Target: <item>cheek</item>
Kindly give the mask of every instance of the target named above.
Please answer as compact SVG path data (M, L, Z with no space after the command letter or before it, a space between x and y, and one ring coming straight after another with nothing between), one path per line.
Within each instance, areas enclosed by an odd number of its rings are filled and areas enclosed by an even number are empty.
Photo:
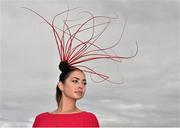
M74 91L74 88L71 86L67 86L66 88L66 92L69 92L70 93Z
M73 91L73 87L68 83L64 86L64 92L69 94L70 93Z
M83 91L85 94L86 90L86 86L83 87Z

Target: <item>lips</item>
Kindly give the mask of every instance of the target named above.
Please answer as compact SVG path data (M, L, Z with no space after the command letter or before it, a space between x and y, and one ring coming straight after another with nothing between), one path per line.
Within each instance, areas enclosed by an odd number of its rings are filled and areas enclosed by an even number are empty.
M82 91L75 91L75 93L82 94Z

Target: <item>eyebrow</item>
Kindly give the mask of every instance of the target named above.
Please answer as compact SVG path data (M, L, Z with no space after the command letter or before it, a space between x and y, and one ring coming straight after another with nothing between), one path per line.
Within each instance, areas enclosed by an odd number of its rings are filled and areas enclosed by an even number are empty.
M81 79L77 77L76 77L72 77L79 80ZM83 81L86 81L86 79L83 79Z

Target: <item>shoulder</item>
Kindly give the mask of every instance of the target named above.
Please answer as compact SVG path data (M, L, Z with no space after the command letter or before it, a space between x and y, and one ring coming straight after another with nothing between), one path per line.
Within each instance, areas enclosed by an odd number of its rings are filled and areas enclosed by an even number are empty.
M98 120L96 115L94 113L90 112L85 112L86 119L87 118L90 120L97 121Z
M86 112L85 115L86 113L86 118L87 118L90 124L90 126L97 127L99 127L99 123L97 117L94 113L90 112Z
M95 114L91 112L87 112L86 110L85 114L90 117L93 118L97 118Z
M43 112L36 115L36 116L40 117L41 116L47 115L48 112Z
M36 115L36 117L37 119L45 117L48 115L48 112L43 112Z
M46 123L48 119L48 113L46 112L42 112L44 113L40 113L35 116L35 119L33 124L33 128L35 127L39 127L44 125L45 121Z

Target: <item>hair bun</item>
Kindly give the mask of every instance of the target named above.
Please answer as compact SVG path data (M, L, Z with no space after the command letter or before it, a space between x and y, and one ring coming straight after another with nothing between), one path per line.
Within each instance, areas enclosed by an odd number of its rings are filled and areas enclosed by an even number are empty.
M60 71L65 72L66 72L70 70L70 66L67 61L61 61L59 65L59 67Z

